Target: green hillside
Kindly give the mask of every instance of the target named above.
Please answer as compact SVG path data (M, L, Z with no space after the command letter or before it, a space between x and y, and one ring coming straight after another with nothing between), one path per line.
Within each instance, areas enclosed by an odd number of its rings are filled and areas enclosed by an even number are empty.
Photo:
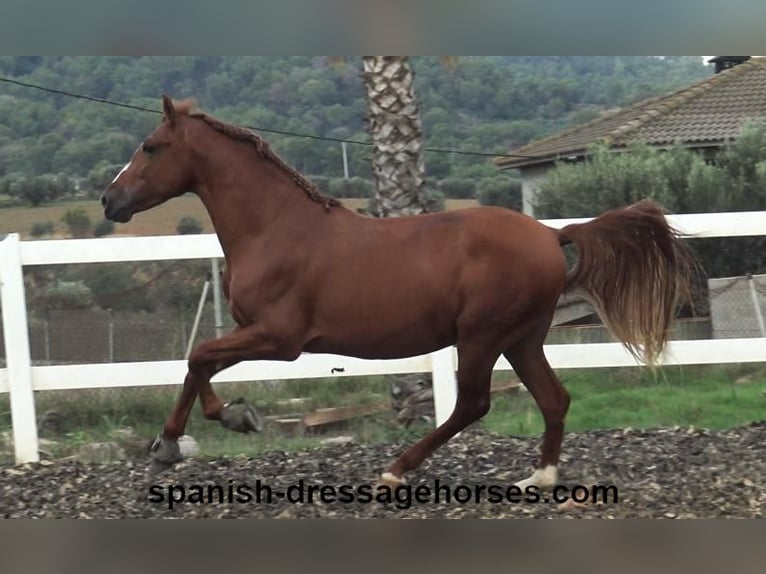
M158 109L163 91L177 98L196 97L201 107L225 120L259 128L366 141L364 97L359 72L360 58L348 58L343 64L331 63L324 57L226 57L204 56L174 57L126 57L0 56L0 76L84 95ZM697 57L462 57L449 67L436 57L413 58L428 147L498 153L570 125L590 119L600 112L687 84L713 72ZM68 174L85 187L97 187L111 171L124 164L140 138L156 126L157 115L0 82L0 178L15 174ZM262 132L286 160L309 176L342 177L341 144ZM492 176L496 172L489 158L432 152L425 157L429 178ZM369 177L368 146L349 145L351 176Z

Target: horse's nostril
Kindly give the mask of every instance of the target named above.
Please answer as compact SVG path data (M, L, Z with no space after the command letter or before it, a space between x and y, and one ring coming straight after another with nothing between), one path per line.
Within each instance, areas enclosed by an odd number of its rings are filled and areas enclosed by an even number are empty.
M107 203L107 199L105 194L102 194L101 198L100 199L102 207L106 207Z

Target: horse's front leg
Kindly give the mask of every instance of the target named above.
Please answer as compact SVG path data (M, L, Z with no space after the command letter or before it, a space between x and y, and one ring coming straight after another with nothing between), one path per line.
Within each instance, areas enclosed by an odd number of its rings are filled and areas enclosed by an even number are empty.
M215 374L244 360L293 360L300 355L300 346L287 344L285 337L276 337L257 325L246 327L239 327L219 339L203 342L194 349L188 361L188 370L181 393L170 416L167 420L162 433L155 440L151 448L152 456L151 474L163 471L182 459L177 440L184 433L195 398L199 395L204 416L211 420L220 420L225 427L240 432L260 431L262 425L260 417L252 406L248 405L242 399L224 404L213 390L210 381Z

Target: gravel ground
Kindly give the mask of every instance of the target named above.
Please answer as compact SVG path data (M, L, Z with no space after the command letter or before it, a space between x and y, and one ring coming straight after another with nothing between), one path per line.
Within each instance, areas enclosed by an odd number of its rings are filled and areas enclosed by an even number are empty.
M616 485L619 500L581 504L489 502L489 493L503 497L509 484L530 474L540 446L540 439L499 437L477 429L468 430L443 447L407 479L409 491L401 490L391 502L335 502L307 501L307 489L303 489L303 504L275 498L267 504L265 484L275 493L281 491L295 499L300 494L296 485L346 485L373 493L371 481L405 448L403 444L367 445L349 444L328 446L294 453L272 452L256 458L237 457L211 460L187 460L154 480L146 481L146 459L91 465L74 461L46 461L40 464L0 468L0 517L79 517L83 518L172 517L182 518L253 517L301 518L306 517L452 518L475 517L586 517L591 518L654 517L661 518L762 517L766 508L766 421L727 431L710 431L690 428L602 431L565 435L560 481L567 486ZM415 493L434 487L435 479L461 497L484 487L481 502L414 502ZM183 495L187 501L170 504L170 493L178 500ZM262 503L254 501L260 480ZM540 497L550 499L551 492L543 492Z

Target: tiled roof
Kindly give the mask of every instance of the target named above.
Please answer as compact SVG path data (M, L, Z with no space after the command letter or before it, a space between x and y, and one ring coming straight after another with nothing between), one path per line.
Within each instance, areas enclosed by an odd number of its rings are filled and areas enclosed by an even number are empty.
M508 157L498 158L495 163L501 168L514 168L553 161L561 157L583 155L592 144L603 142L615 147L623 147L640 140L651 145L666 145L676 143L699 147L719 144L738 135L744 123L759 118L766 118L766 57L754 57L743 63L666 95L646 99L631 106L607 114L583 124L515 149L508 153L527 157L512 158Z

